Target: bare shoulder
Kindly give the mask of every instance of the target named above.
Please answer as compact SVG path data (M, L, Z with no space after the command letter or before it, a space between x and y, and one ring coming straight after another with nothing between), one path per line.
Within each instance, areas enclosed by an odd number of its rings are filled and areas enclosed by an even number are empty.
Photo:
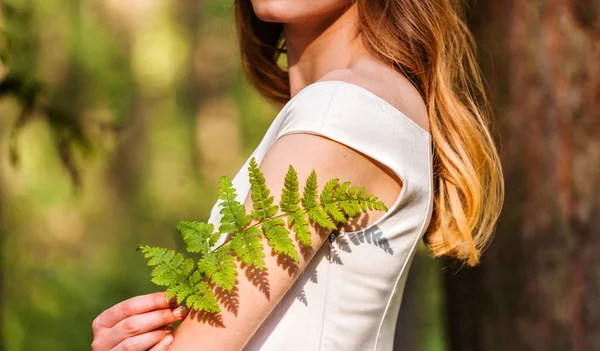
M429 132L429 123L427 107L425 102L417 90L413 85L405 76L391 68L386 66L374 59L363 59L350 68L332 71L321 78L320 81L335 80L344 81L362 87L380 97L389 103L425 130Z
M297 172L300 179L305 179L313 168L319 176L319 186L323 185L329 179L338 178L342 181L348 181L355 185L364 186L367 192L375 195L389 208L393 204L400 192L402 184L400 179L385 165L362 153L346 145L323 136L307 133L291 133L283 136L276 141L267 154L261 165L264 171L279 175L274 178L275 182L282 181L284 174L279 168L283 165L288 165L292 163ZM348 230L357 223L364 225L369 225L379 218L383 213L376 212L365 216L356 218L353 222L340 228L344 231Z

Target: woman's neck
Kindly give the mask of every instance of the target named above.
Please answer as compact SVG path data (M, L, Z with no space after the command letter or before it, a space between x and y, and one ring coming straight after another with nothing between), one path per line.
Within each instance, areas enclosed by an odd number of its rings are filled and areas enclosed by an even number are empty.
M306 86L313 83L331 71L352 67L358 58L367 54L360 38L356 31L358 15L354 4L343 11L330 15L313 23L301 23L285 24L284 29L286 41L290 87L290 93L292 97Z

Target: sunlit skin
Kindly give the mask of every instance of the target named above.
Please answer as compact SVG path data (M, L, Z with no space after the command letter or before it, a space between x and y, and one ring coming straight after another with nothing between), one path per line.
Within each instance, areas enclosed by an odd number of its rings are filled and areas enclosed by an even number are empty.
M364 46L357 32L358 15L356 5L347 0L251 0L256 16L265 21L284 23L286 41L289 76L292 96L308 85L319 80L342 80L362 86L382 97L410 117L425 130L429 130L427 109L419 93L405 77L391 68L386 66L372 56Z
M427 110L423 101L417 91L405 77L381 63L366 50L356 30L358 17L356 7L350 0L252 0L254 11L261 20L283 23L288 53L290 95L293 96L309 84L325 80L341 80L361 86L382 97L410 117L424 129L428 131ZM265 241L266 264L270 289L269 298L247 280L244 270L238 269L238 292L237 315L223 308L222 323L216 326L188 315L176 331L172 344L167 348L171 351L228 351L241 350L291 286L313 256L326 240L329 231L316 227L312 229L313 250L303 256L299 265L290 270L280 266ZM313 168L321 179L339 178L365 186L367 192L377 195L389 208L400 192L402 185L387 168L349 147L326 138L310 134L299 133L284 136L273 144L260 165L272 194L278 203L288 165L293 164L302 183ZM365 226L374 222L384 212L371 212L364 218L359 217L351 223ZM158 345L150 350L163 351L168 346ZM135 346L129 350L147 350L151 347ZM95 335L94 341L101 345L104 338ZM122 349L97 347L94 351ZM249 195L245 205L249 210L252 206ZM113 311L110 316L126 316Z
M270 22L285 23L285 25L306 23L310 22L323 24L327 18L331 19L339 16L352 1L347 0L251 0L255 14L262 20L266 22Z

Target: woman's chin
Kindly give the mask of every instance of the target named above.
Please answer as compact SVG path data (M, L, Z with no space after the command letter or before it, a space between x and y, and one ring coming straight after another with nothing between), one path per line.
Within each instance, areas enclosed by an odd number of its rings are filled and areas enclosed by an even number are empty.
M251 0L255 15L262 21L266 22L281 23L299 23L329 16L334 12L340 12L351 2L347 0L258 0Z
M267 22L277 22L281 23L285 22L285 17L289 17L289 12L291 5L289 4L285 5L286 1L276 0L253 0L252 3L255 15L262 21ZM287 9L289 11L284 11Z

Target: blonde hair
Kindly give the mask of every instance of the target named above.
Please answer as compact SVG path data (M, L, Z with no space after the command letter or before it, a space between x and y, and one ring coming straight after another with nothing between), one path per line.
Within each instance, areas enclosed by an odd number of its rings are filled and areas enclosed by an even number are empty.
M463 19L463 5L461 0L356 0L359 15L360 31L365 46L377 58L405 75L419 91L428 107L430 129L434 145L434 181L435 187L433 215L425 239L435 256L451 256L467 262L471 266L476 265L491 237L502 207L504 196L504 184L500 160L488 126L491 114L476 58L474 39ZM290 98L288 73L278 63L285 50L282 24L263 22L255 16L250 0L235 0L235 10L243 67L249 79L263 96L276 103L283 104Z

